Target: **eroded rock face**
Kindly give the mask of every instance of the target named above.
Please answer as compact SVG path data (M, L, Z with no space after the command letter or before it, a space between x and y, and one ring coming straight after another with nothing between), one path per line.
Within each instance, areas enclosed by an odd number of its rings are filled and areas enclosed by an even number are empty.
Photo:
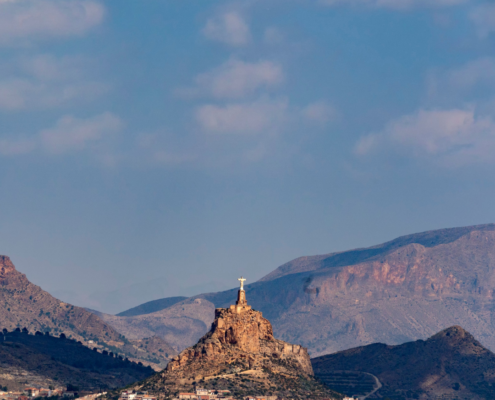
M272 326L268 320L263 317L261 312L246 308L240 310L234 306L228 309L216 309L215 318L210 331L194 346L183 351L169 363L164 374L177 374L183 377L190 375L208 376L224 371L228 371L236 368L240 370L247 369L263 370L264 369L291 374L303 374L312 376L313 372L309 356L306 349L299 345L290 344L274 338Z

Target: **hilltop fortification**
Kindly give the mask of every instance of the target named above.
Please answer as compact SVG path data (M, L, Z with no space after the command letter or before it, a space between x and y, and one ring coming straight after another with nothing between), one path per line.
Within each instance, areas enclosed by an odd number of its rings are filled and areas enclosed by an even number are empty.
M181 392L191 392L196 387L215 390L230 390L235 397L241 397L247 395L275 395L281 398L339 398L338 394L329 390L315 380L307 349L297 344L291 344L274 338L271 323L263 317L261 312L254 310L248 304L241 280L241 287L238 293L236 304L229 307L216 309L214 321L209 332L201 338L197 344L184 350L170 361L165 370L135 387L134 390L143 390L167 397L176 397Z

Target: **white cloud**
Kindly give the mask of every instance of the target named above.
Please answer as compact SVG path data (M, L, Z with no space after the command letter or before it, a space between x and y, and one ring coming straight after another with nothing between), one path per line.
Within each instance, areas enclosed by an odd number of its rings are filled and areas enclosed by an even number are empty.
M235 11L228 11L207 21L206 25L203 30L203 34L209 39L217 41L233 46L243 46L247 44L251 41L251 35L249 27L241 15Z
M54 127L42 130L30 138L5 138L0 140L0 154L7 156L14 156L31 153L37 150L51 154L60 154L75 151L79 151L87 148L90 144L99 142L106 137L117 132L122 129L123 123L120 118L109 112L84 119L78 118L68 115L61 117L57 122Z
M318 3L329 6L365 6L381 8L388 8L400 10L419 6L420 7L440 7L457 5L468 2L470 0L320 0Z
M0 81L0 109L9 110L17 110L29 108L46 108L60 106L77 99L90 99L107 91L108 87L104 83L92 80L86 71L92 69L88 61L79 57L68 57L58 58L48 55L39 55L34 57L23 59L12 64L10 68L13 71L3 71L3 77Z
M196 95L205 94L219 99L224 98L238 99L254 93L258 89L263 88L265 89L276 86L284 80L284 74L281 66L273 62L263 60L253 63L244 62L236 59L231 59L217 68L209 72L198 75L195 80L197 87L190 89L180 90L180 93L187 95Z
M123 127L123 123L118 117L111 113L108 112L86 119L75 118L69 114L59 119L53 128L42 130L39 135L40 141L43 148L48 152L58 154L74 150L83 150L89 143L97 141L108 135L112 134L118 131Z
M488 36L491 33L495 31L495 4L491 3L491 4L486 3L477 7L471 12L469 16L471 20L475 25L479 36L483 38Z
M355 149L356 154L363 155L382 150L387 150L406 154L413 157L426 158L437 158L451 163L460 164L483 162L495 162L495 124L490 116L478 116L473 109L450 109L448 110L420 110L413 114L404 116L390 122L382 132L367 135L361 138Z
M288 102L284 99L273 100L265 99L261 99L253 102L228 104L224 106L214 105L210 104L199 107L196 112L196 119L202 129L207 132L218 134L249 135L258 134L264 132L271 132L282 127L288 117Z
M302 115L308 120L320 123L326 123L336 119L338 113L334 106L329 103L325 101L318 101L308 105L302 109Z
M35 40L55 37L74 36L79 36L84 34L89 30L103 21L105 10L101 3L89 0L14 0L0 2L0 44L20 43L24 40Z

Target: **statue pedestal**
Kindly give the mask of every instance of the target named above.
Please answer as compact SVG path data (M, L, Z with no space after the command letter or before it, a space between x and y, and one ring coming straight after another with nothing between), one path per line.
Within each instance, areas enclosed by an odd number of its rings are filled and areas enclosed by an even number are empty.
M249 310L251 310L251 306L248 305L246 299L245 291L243 290L239 290L237 300L235 305L231 305L230 308L233 312L240 313Z

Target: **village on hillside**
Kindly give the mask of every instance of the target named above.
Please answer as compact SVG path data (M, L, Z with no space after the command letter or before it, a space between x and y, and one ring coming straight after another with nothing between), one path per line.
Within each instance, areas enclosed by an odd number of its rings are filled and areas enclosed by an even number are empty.
M236 400L231 395L230 390L210 390L202 388L196 388L195 391L190 393L186 392L179 393L179 397L172 400ZM139 392L125 391L120 394L119 400L157 400L157 396L151 396L144 392ZM242 399L245 400L277 400L279 396L247 396ZM354 398L346 397L342 400L355 400Z
M0 388L0 396L0 400L17 400L40 399L58 398L65 399L72 399L93 400L108 393L106 392L96 392L73 390L67 390L70 389L77 389L69 387L69 388L62 387L52 388L54 389L31 386L27 386L23 391L13 391L1 390L6 388ZM138 400L143 400L143 397L135 399Z

